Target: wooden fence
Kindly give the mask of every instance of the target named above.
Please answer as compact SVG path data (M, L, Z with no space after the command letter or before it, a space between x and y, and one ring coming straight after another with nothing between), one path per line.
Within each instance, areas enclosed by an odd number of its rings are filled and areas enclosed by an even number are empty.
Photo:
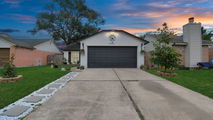
M213 48L209 48L209 59L210 61L213 60Z
M62 65L63 63L63 55L61 54L55 54L53 55L49 55L47 59L48 60L48 64L54 63L56 65Z

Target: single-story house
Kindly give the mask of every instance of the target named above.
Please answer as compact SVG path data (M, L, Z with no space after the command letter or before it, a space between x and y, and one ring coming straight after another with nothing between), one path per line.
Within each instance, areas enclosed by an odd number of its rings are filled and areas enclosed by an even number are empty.
M67 58L70 63L75 63L76 61L80 61L80 65L84 66L86 68L138 68L142 65L148 68L154 65L150 60L151 56L150 51L154 50L153 42L157 40L154 35L146 34L143 39L127 32L120 30L104 30L86 38L81 40L77 43L71 44L66 47L64 53L64 57ZM213 59L213 41L202 40L201 29L201 23L195 23L194 18L190 18L188 23L183 26L183 36L174 36L171 44L181 55L182 53L181 60L181 65L191 68L196 67L198 62L208 62Z
M69 45L66 46L63 50L64 54L64 58L65 58L67 63L70 64L79 64L80 62L80 44L78 41L77 43L73 43Z
M10 58L13 53L15 56L14 65L18 67L35 66L42 65L46 65L47 63L47 56L50 55L57 54L61 54L60 50L57 47L52 40L48 39L15 39L9 35L7 34L2 34L4 33L0 34L0 67L2 67Z
M198 23L194 22L194 18L189 18L189 23L183 26L183 36L173 36L173 39L171 44L175 50L181 54L181 65L182 65L189 68L199 67L197 65L198 62L208 62L212 60L213 60L213 48L212 50L213 45L213 41L203 40L202 41L201 28L201 23ZM153 66L153 62L152 64L150 60L151 55L150 57L149 51L155 50L154 49L153 42L156 41L155 35L153 35L147 34L144 39L150 42L145 46L146 55L145 56L145 66L149 68Z
M138 68L142 65L144 65L144 53L140 52L144 50L144 45L148 43L147 41L134 35L124 31L120 30L103 30L93 35L79 41L79 43L75 43L70 45L65 48L64 57L68 58L69 62L71 62L76 61L74 60L80 61L80 65L85 67L86 68ZM77 58L78 59L72 59L73 56ZM79 56L81 57L76 57Z

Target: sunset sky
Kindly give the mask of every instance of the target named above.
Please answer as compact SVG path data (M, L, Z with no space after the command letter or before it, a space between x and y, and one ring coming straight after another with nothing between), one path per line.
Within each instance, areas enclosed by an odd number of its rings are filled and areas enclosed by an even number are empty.
M106 20L106 24L100 28L104 29L121 29L131 33L136 33L138 34L151 31L155 31L163 22L167 22L170 27L180 33L183 25L188 22L188 17L195 17L195 22L201 22L204 27L210 30L213 28L213 0L159 0L87 0L86 4L91 8L102 14L102 15ZM0 0L0 32L6 32L16 37L23 38L27 38L31 37L35 38L48 38L47 33L41 32L35 36L33 36L26 31L32 29L35 25L35 17L39 12L43 11L43 7L52 0Z

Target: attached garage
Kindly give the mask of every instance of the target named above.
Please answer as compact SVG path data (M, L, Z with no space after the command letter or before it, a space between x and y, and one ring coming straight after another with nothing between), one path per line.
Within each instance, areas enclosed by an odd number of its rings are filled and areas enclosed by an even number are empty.
M1 67L6 63L8 62L10 55L10 49L8 48L0 48L0 67Z
M130 47L122 46L124 47L118 46L91 46L89 47L88 48L88 67L91 68L136 68L137 66L137 47Z
M144 45L148 42L144 40L131 34L121 30L105 30L98 33L80 41L80 49L81 53L80 58L80 64L86 68L138 68L142 65L144 65L144 54L140 52L144 49Z

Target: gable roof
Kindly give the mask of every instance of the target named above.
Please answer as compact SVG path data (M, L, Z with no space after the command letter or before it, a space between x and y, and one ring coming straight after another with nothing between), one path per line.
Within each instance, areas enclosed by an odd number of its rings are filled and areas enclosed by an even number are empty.
M38 45L45 42L50 41L50 39L15 39L12 41L16 44L15 45L23 47L34 48L34 46Z
M14 44L15 45L21 47L27 48L34 49L34 45L35 46L42 43L49 41L51 40L49 39L15 39L9 35L7 34L0 34L0 38Z
M138 37L123 30L102 30L92 35L85 38L78 40L81 41L82 41L86 39L101 33L106 32L121 32L131 36L141 41L144 41L146 45L148 43L150 42L142 38Z

